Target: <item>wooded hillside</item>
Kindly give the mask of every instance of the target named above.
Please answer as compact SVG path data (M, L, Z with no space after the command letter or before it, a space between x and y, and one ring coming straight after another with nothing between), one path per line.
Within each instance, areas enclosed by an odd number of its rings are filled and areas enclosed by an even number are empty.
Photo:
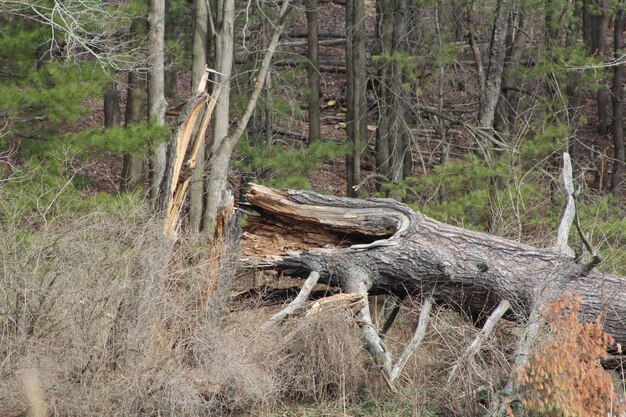
M7 0L0 3L0 239L0 415L436 415L440 416L521 415L605 416L623 413L624 374L621 343L626 342L626 191L624 137L624 3L619 1L437 0L287 0L246 2L231 0L58 0Z

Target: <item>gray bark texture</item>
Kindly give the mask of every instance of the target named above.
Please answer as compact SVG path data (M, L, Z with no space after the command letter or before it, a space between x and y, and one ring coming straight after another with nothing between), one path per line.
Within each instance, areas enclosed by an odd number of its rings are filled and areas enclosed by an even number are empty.
M478 117L478 123L480 127L492 128L494 124L495 112L501 90L502 78L506 53L506 36L508 28L511 0L499 0L496 9L496 18L494 24L490 46L489 61L488 67L485 76L485 84L481 94L480 107Z
M365 94L366 86L366 62L365 5L364 0L348 0L346 4L346 68L348 89L347 94L347 106L348 110L346 115L347 133L351 147L351 151L347 159L347 195L356 196L355 186L360 182L361 160L361 152L364 145L367 141L367 107Z
M167 107L167 103L165 99L164 60L165 9L165 0L150 0L148 16L149 34L148 45L150 64L150 75L148 83L148 91L149 113L151 118L154 117L157 124L161 125L165 124L165 115ZM156 146L154 150L150 193L152 201L156 203L159 193L159 187L165 170L166 160L166 143L161 143Z
M292 248L295 242L301 242L300 251L254 259L254 264L274 267L286 274L304 276L313 271L320 272L320 281L338 285L348 292L357 287L370 294L389 293L401 297L408 294L431 294L435 302L460 309L476 320L485 318L505 299L512 305L506 317L525 320L540 306L569 292L581 295L581 311L589 319L601 314L605 330L620 343L626 343L626 277L590 271L589 264L577 263L573 258L548 249L539 248L487 234L467 230L439 222L391 199L368 199L364 200L326 196L307 191L275 190L252 184L247 200L261 215L249 218L246 232L257 236L280 237L289 241Z
M228 131L228 114L226 105L226 120L221 120L224 116L217 113L221 101L216 108L211 159L209 176L206 185L207 202L205 208L203 223L203 231L211 234L215 226L217 213L226 195L227 175L230 160L234 147L243 134L253 113L266 80L277 45L290 9L290 0L283 0L271 39L257 75L253 90L247 103L246 108L238 123L231 133L226 136L222 136L223 131L217 129L218 123L226 123L224 127ZM226 55L230 56L228 61L232 64L233 42L232 33L232 28L234 24L234 0L224 0L228 10L224 10L224 22L229 22L230 31L227 40L229 51L222 59L226 59ZM216 50L222 48L218 36ZM229 96L229 89L224 86L224 95ZM220 66L218 58L218 71Z
M378 69L378 77L380 81L378 93L378 125L376 131L376 172L383 177L387 177L389 172L389 138L390 130L388 116L389 118L389 90L390 64L387 62L383 62ZM378 55L384 55L391 56L393 45L393 25L392 0L382 0L377 2L377 25L376 25L378 44Z
M309 133L309 143L320 141L320 113L319 102L320 94L319 51L318 28L318 12L319 4L318 0L306 0L305 3L308 33L307 41L309 64L307 67L309 79L309 87L310 91L308 99Z
M207 1L203 0L194 0L194 25L192 59L192 91L196 91L200 81L205 71L205 68L208 62L209 38L208 29L209 18ZM205 137L198 137L200 149L196 161L196 165L192 173L190 188L189 192L190 196L189 209L189 228L194 232L200 232L203 207L204 174L205 166Z
M611 191L617 196L619 196L623 187L626 154L625 150L623 121L624 115L623 103L624 97L623 87L624 75L624 64L614 66L614 72L612 84L612 100L613 114L612 133L614 145L614 160L611 187ZM614 59L619 60L621 56L624 43L624 38L623 34L624 26L624 9L619 9L615 18L614 35Z

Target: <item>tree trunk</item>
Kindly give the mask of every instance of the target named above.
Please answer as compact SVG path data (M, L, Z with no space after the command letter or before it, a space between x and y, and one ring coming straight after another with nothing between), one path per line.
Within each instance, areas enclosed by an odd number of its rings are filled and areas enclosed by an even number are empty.
M145 109L146 101L146 82L135 72L128 72L128 83L125 114L125 127L129 127L132 123L139 123L146 120L146 113ZM120 189L125 192L130 192L136 189L143 182L143 154L135 154L125 153L122 170Z
M192 50L192 91L196 91L199 83L205 71L208 60L209 43L208 24L209 20L208 9L206 0L194 0L194 28ZM199 145L199 150L196 160L196 165L193 170L190 183L189 222L189 229L193 232L199 232L201 228L201 224L204 198L203 199L206 144L205 146L205 137L198 137Z
M623 95L624 67L622 63L613 67L612 97L613 117L612 129L614 148L614 158L611 188L612 193L617 196L621 195L621 190L623 186L625 157L624 131L623 124L624 113L623 106ZM614 34L614 52L613 56L616 61L621 58L624 45L624 39L623 35L624 25L624 11L622 6L617 12L615 19Z
M320 140L320 110L319 106L320 92L319 48L318 39L318 10L319 4L318 0L306 0L305 3L308 32L307 42L309 63L307 65L309 80L308 111L309 123L309 144L316 142Z
M604 43L605 17L605 11L604 0L586 0L584 3L584 13L583 18L584 38L586 42L589 54L600 59L604 59L605 48ZM597 131L601 134L606 134L609 132L608 93L608 89L603 86L597 90L596 96L598 121L597 124Z
M510 16L509 33L507 37L507 49L509 52L505 62L503 73L502 90L502 99L498 101L495 124L496 130L504 132L514 130L518 115L519 93L518 89L516 88L519 83L519 77L517 74L518 67L530 38L528 31L532 31L532 27L529 27L520 8L516 7Z
M407 59L408 48L407 19L408 7L407 0L396 0L393 9L393 23L392 58L389 75L389 91L388 95L389 103L386 108L389 133L388 141L389 167L387 178L392 182L397 183L403 180L407 171L405 163L410 156L410 146L409 133L406 118L406 109L409 101L408 92L405 86L405 77L401 60ZM391 192L393 197L400 198Z
M234 48L233 41L234 19L234 0L218 0L215 21L216 26L215 43L215 70L220 73L216 77L216 82L222 86L223 91L218 100L214 115L214 120L212 132L213 142L211 147L208 151L210 163L209 173L206 183L207 192L205 210L202 228L205 232L211 233L213 228L212 219L216 214L221 198L221 190L225 188L227 168L230 157L224 158L217 153L217 149L227 136L230 119L230 88Z
M121 122L121 111L120 107L118 90L116 81L110 81L107 86L107 89L104 96L104 126L107 128L112 127L119 126Z
M242 242L244 256L258 265L275 268L288 275L306 276L313 271L320 273L320 281L339 286L346 290L362 287L370 294L389 293L399 296L420 294L431 295L436 302L460 309L476 320L484 318L505 299L512 303L508 318L525 320L536 306L571 292L582 296L581 311L589 319L601 314L605 330L620 343L626 343L626 277L592 272L593 264L581 264L553 249L542 249L491 235L467 230L439 222L412 210L405 205L388 199L373 199L361 200L320 195L312 192L289 190L280 191L253 184L247 200L262 215L250 217L245 231L253 238ZM284 242L285 253L262 253L264 247L276 248L276 242ZM264 245L264 239L273 244Z
M212 153L210 163L210 170L207 182L207 202L203 219L203 231L211 234L215 226L217 212L225 196L228 168L233 149L237 142L243 134L254 111L256 104L264 86L267 74L270 68L272 59L289 12L290 0L283 0L277 21L275 22L274 31L256 78L253 91L248 101L246 108L235 129L227 136L220 138L216 133L215 128L217 121L214 126ZM231 0L225 0L224 7L228 6L228 10L224 9L224 16L228 16L230 35L230 61L232 65L232 28L234 16L234 6ZM215 48L219 51L224 45L217 42ZM228 120L220 122L225 124L226 131L228 126ZM223 87L224 95L228 95L228 89ZM220 118L216 111L215 117ZM221 60L227 59L224 55ZM218 60L217 66L221 65Z
M345 11L345 49L346 71L346 131L347 139L352 147L354 144L355 133L354 116L355 111L354 106L354 66L353 40L354 36L353 26L354 20L354 0L346 0ZM352 150L346 157L346 173L347 187L346 191L348 196L355 196L355 191L353 187L357 182L354 175L352 157L353 159Z
M127 89L125 115L125 127L129 127L133 123L139 123L146 120L146 81L137 72L129 71L127 81L128 86ZM144 157L143 153L139 154L133 154L127 153L124 155L120 186L121 191L128 192L133 191L140 186L143 180L143 169ZM147 21L143 18L135 18L131 24L130 33L134 36L140 36L145 33Z
M346 60L349 91L347 98L348 111L346 117L348 137L351 147L351 151L347 161L347 195L352 196L356 195L355 187L360 179L361 157L361 151L367 140L367 108L365 92L366 84L366 50L365 45L366 39L364 17L364 0L348 0L346 4Z
M150 119L159 125L165 124L165 116L167 105L164 93L164 35L165 13L165 0L150 0L148 18L149 31L148 46L150 66L150 74L148 84L148 93L149 111ZM152 164L151 187L150 194L152 202L156 204L159 194L159 189L165 169L166 163L166 143L155 144Z
M482 92L478 117L478 123L480 127L493 128L496 106L500 95L506 50L506 36L508 28L510 8L510 4L511 0L498 0L496 8L496 18L494 23L490 45L489 62L485 77L485 85Z
M388 179L389 171L389 146L390 124L389 117L391 114L389 110L389 97L390 65L390 60L383 60L381 65L378 70L378 76L380 80L378 98L378 125L376 131L376 170L379 175ZM379 55L391 57L393 45L393 23L392 0L382 0L377 3L377 36L379 44Z

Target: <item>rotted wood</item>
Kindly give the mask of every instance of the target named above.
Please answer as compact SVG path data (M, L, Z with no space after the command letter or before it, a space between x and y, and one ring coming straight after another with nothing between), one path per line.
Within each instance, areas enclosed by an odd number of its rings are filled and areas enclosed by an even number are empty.
M402 297L408 294L432 294L434 302L458 308L476 319L484 319L504 300L510 300L511 306L506 317L527 319L534 306L567 293L581 294L581 312L591 317L601 314L607 332L622 344L626 342L626 277L586 271L586 266L561 253L441 223L409 208L405 205L389 199L355 199L326 196L308 191L276 190L252 184L247 199L250 208L259 214L250 218L242 244L244 254L249 262L275 268L285 274L304 277L314 270L320 272L320 281L339 286L347 292L386 292ZM277 237L291 244L286 248L270 244L268 238L278 242Z

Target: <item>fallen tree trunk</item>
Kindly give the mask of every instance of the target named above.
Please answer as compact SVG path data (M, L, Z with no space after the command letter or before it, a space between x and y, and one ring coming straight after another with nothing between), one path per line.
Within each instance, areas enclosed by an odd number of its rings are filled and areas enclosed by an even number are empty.
M509 317L526 319L533 309L566 293L581 295L581 311L589 317L602 316L605 331L621 343L626 343L626 277L599 273L591 270L590 264L582 264L552 249L542 249L487 234L471 231L439 222L412 210L408 206L389 199L355 199L326 196L312 192L288 190L279 191L253 184L247 198L250 207L260 214L249 218L243 243L245 256L255 264L278 269L286 274L305 277L314 270L320 274L320 281L339 286L347 292L389 293L401 297L411 293L432 296L434 301L458 308L475 319L486 318L504 299L510 302Z

